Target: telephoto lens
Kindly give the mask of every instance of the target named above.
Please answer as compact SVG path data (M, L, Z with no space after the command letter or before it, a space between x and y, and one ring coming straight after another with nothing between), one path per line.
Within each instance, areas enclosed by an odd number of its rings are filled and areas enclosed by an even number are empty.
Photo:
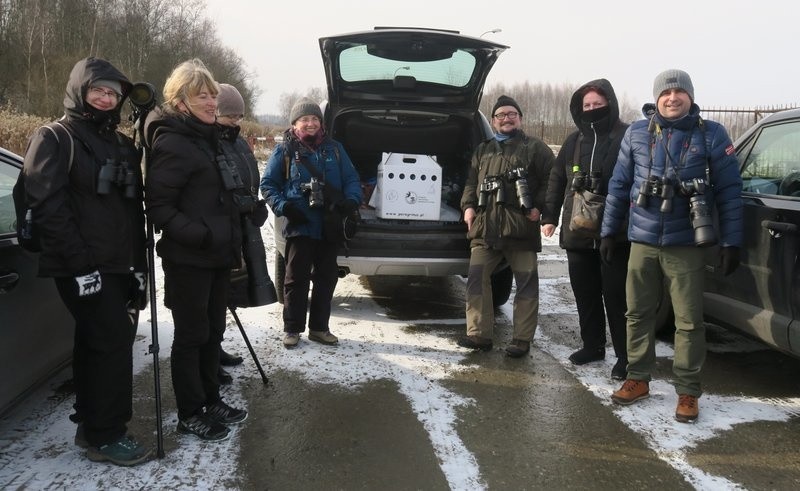
M696 247L706 247L711 246L717 243L716 235L714 230L712 217L705 199L704 194L695 194L689 198L691 223L694 229L694 239Z
M515 180L515 186L520 206L522 208L525 210L530 210L534 208L533 199L531 195L527 180L526 178L520 177Z

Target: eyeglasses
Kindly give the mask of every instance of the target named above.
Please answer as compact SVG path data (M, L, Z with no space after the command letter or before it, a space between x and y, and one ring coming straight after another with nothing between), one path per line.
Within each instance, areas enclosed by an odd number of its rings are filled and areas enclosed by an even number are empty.
M502 120L507 118L511 120L515 119L519 116L519 112L509 112L505 113L501 112L494 115L494 117L498 120Z
M220 115L219 118L226 118L230 120L235 124L237 124L241 122L244 118L244 115L234 114L232 115Z
M91 87L88 92L99 98L106 97L115 100L119 100L119 95L113 90L106 90L102 88L98 87Z

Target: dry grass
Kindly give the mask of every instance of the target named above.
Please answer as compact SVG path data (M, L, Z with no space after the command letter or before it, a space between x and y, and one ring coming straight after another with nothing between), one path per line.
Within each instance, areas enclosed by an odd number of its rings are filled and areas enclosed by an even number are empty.
M0 146L15 153L22 155L26 148L28 139L31 133L37 128L51 121L46 118L19 113L7 107L0 107Z

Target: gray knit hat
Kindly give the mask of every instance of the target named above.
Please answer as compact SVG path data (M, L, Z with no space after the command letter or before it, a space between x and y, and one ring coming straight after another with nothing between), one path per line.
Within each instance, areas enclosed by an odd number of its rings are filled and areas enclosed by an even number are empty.
M323 118L321 110L319 105L311 99L306 97L303 97L295 103L290 112L290 124L293 125L300 118L304 116L310 115L318 117L321 122Z
M90 83L91 87L102 87L107 88L112 90L119 95L122 95L122 87L120 81L116 80L104 79L100 79Z
M690 76L684 71L677 69L668 69L657 75L654 81L653 89L654 99L657 101L662 92L666 90L675 88L684 90L689 96L692 101L694 101L694 88Z
M245 110L243 98L237 89L229 84L221 83L219 84L220 90L217 99L217 114L221 116L235 116L244 115L244 110Z

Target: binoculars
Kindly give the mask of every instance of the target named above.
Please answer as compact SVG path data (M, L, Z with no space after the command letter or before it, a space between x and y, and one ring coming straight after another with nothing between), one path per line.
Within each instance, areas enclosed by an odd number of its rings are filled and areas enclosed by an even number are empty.
M107 159L105 164L101 167L98 175L97 190L97 194L106 195L111 192L111 186L114 185L123 188L125 198L132 199L136 197L136 175L126 160L118 164L114 159Z
M244 188L244 184L239 173L235 163L230 164L224 154L218 154L216 157L216 161L225 190L229 191Z
M580 171L578 166L573 167L573 176L570 188L574 192L581 192L585 190L588 190L594 193L600 193L601 183L602 179L600 171L594 171L589 174L584 171Z
M507 201L506 192L506 181L514 184L518 203L520 207L526 210L532 209L534 205L527 180L528 172L523 168L517 168L509 171L505 174L493 176L486 176L479 187L478 200L478 209L485 209L490 194L494 193L495 203L504 205Z

